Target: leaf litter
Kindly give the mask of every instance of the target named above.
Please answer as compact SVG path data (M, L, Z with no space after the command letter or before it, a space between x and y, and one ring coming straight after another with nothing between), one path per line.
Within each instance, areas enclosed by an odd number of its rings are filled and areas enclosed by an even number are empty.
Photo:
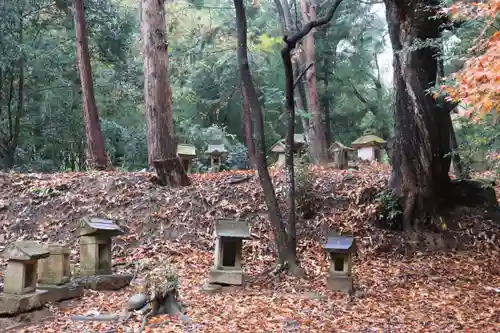
M500 332L500 267L498 222L483 217L474 210L459 211L453 218L454 228L444 234L426 234L426 240L410 254L404 253L412 241L404 234L375 227L372 221L376 209L373 200L357 205L360 189L372 188L381 189L387 181L389 172L387 165L362 165L359 170L336 170L326 167L313 167L313 189L319 208L314 218L298 220L299 244L298 252L307 277L300 279L283 274L275 278L267 274L275 265L276 252L261 189L253 171L242 171L190 175L193 186L174 189L159 187L153 184L149 173L102 172L47 174L0 174L0 227L3 231L0 237L0 247L18 239L33 239L42 242L66 242L72 245L71 259L73 268L78 266L78 241L75 234L77 220L85 215L94 214L112 218L126 230L126 234L116 238L113 250L114 271L119 272L132 272L135 263L145 258L161 265L166 255L179 272L181 300L187 307L189 320L162 315L151 319L144 332L494 332ZM240 217L252 220L252 239L245 243L243 251L245 282L244 287L230 288L219 293L208 293L201 290L213 261L213 222L219 217ZM125 332L114 322L72 322L71 316L122 312L128 298L135 291L132 286L116 292L101 292L86 290L82 298L47 306L53 312L53 319L22 328L18 332ZM328 230L353 232L358 244L358 252L354 260L354 277L355 293L348 295L327 290L326 285L328 263L322 245ZM278 197L284 206L286 190L283 172L274 168L271 172ZM126 324L137 332L141 323L141 315L128 320ZM445 234L455 241L449 246L441 241ZM243 177L246 181L232 182Z

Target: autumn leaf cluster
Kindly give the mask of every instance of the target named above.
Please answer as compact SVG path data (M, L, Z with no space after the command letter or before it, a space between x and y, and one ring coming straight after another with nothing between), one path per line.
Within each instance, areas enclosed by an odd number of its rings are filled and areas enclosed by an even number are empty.
M487 24L475 41L473 46L469 51L471 56L465 63L463 68L452 76L455 82L453 85L445 85L440 88L454 101L461 102L471 107L473 111L473 116L483 116L490 112L500 112L500 31L497 31L490 36L485 36L487 30L492 27L500 12L500 0L491 0L480 3L472 3L462 2L455 4L447 10L452 18L456 20L471 19L485 19Z

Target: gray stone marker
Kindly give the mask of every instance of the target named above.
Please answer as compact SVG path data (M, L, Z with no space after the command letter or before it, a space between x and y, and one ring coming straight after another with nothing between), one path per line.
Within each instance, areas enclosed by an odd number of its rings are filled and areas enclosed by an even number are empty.
M112 237L123 234L122 229L111 220L97 217L84 217L79 224L80 250L80 275L84 276L107 275L112 274Z
M250 227L248 221L242 220L218 219L215 224L214 233L216 238L215 245L215 252L214 265L210 271L209 283L214 284L241 285L243 282L243 273L241 263L241 258L243 239L250 239Z
M48 296L52 302L83 296L83 287L75 284L69 284L71 277L70 261L69 257L70 251L69 246L64 244L49 244L47 247L50 253L49 258L41 259L38 266L38 288L40 289L49 291Z
M324 248L328 254L330 265L327 283L328 289L350 293L353 289L352 270L352 258L355 251L355 242L354 237L346 236L329 236L327 242Z
M0 254L0 256L7 259L7 270L5 275L4 288L3 292L0 296L0 314L14 314L31 310L41 306L49 300L45 297L47 292L36 288L37 280L38 260L49 256L49 252L47 248L33 241L19 241L9 244Z

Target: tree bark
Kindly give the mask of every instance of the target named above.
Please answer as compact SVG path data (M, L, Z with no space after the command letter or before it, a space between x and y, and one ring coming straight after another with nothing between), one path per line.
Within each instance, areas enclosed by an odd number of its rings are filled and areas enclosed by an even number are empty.
M86 26L83 0L73 0L73 12L76 34L76 53L81 82L86 136L88 148L88 162L91 167L102 170L108 168L108 159L105 150L104 138L100 126L99 116L94 94L92 75L92 71L89 52L87 26Z
M257 165L255 155L255 147L252 132L253 134L253 123L252 119L250 106L248 100L247 94L245 92L244 86L242 83L241 90L242 101L243 117L243 123L245 139L247 147L248 153L248 157L249 165L252 169L256 169Z
M297 259L294 255L294 251L288 247L288 237L278 204L274 188L268 170L265 152L264 123L261 105L258 99L257 92L252 80L247 53L247 24L244 4L242 0L234 0L236 15L236 21L238 40L238 61L240 74L250 107L254 122L255 155L256 159L258 176L264 193L264 197L268 208L268 215L272 225L279 255L279 262L284 265L297 263Z
M153 0L142 0L142 34L144 57L144 89L146 108L146 115L148 127L148 153L149 165L156 167L160 185L183 186L191 184L180 161L177 157L177 147L173 124L172 95L168 75L168 46L166 36L166 28L165 11L163 1Z
M450 137L449 128L450 116L446 107L439 106L427 90L435 85L438 67L436 56L437 49L431 46L410 51L409 46L418 39L438 38L440 21L432 18L438 12L439 0L415 0L409 1L385 0L387 19L393 52L394 83L396 92L396 107L394 115L395 125L395 133L392 160L393 171L390 185L401 200L403 211L403 229L418 228L421 223L438 215L441 209L446 207L446 199L449 195L450 181L448 174L450 165Z
M325 124L325 120L324 113L320 106L316 78L316 72L315 37L316 29L314 28L303 38L302 45L304 53L305 63L312 64L311 68L306 72L306 87L308 110L312 117L309 123L309 135L311 156L313 161L320 164L328 162L328 145ZM317 5L316 0L300 0L300 4L302 13L303 20L305 24L316 20Z

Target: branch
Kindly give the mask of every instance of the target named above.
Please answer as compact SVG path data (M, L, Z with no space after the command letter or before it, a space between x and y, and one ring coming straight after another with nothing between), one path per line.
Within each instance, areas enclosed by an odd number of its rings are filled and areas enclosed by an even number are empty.
M310 63L297 77L293 85L294 90L296 86L300 81L305 74L314 64L315 63Z
M303 26L301 30L289 38L285 35L284 40L287 45L287 49L290 50L294 49L298 41L299 41L305 36L314 28L327 24L333 17L337 9L343 0L336 0L325 16L316 20L309 22Z

